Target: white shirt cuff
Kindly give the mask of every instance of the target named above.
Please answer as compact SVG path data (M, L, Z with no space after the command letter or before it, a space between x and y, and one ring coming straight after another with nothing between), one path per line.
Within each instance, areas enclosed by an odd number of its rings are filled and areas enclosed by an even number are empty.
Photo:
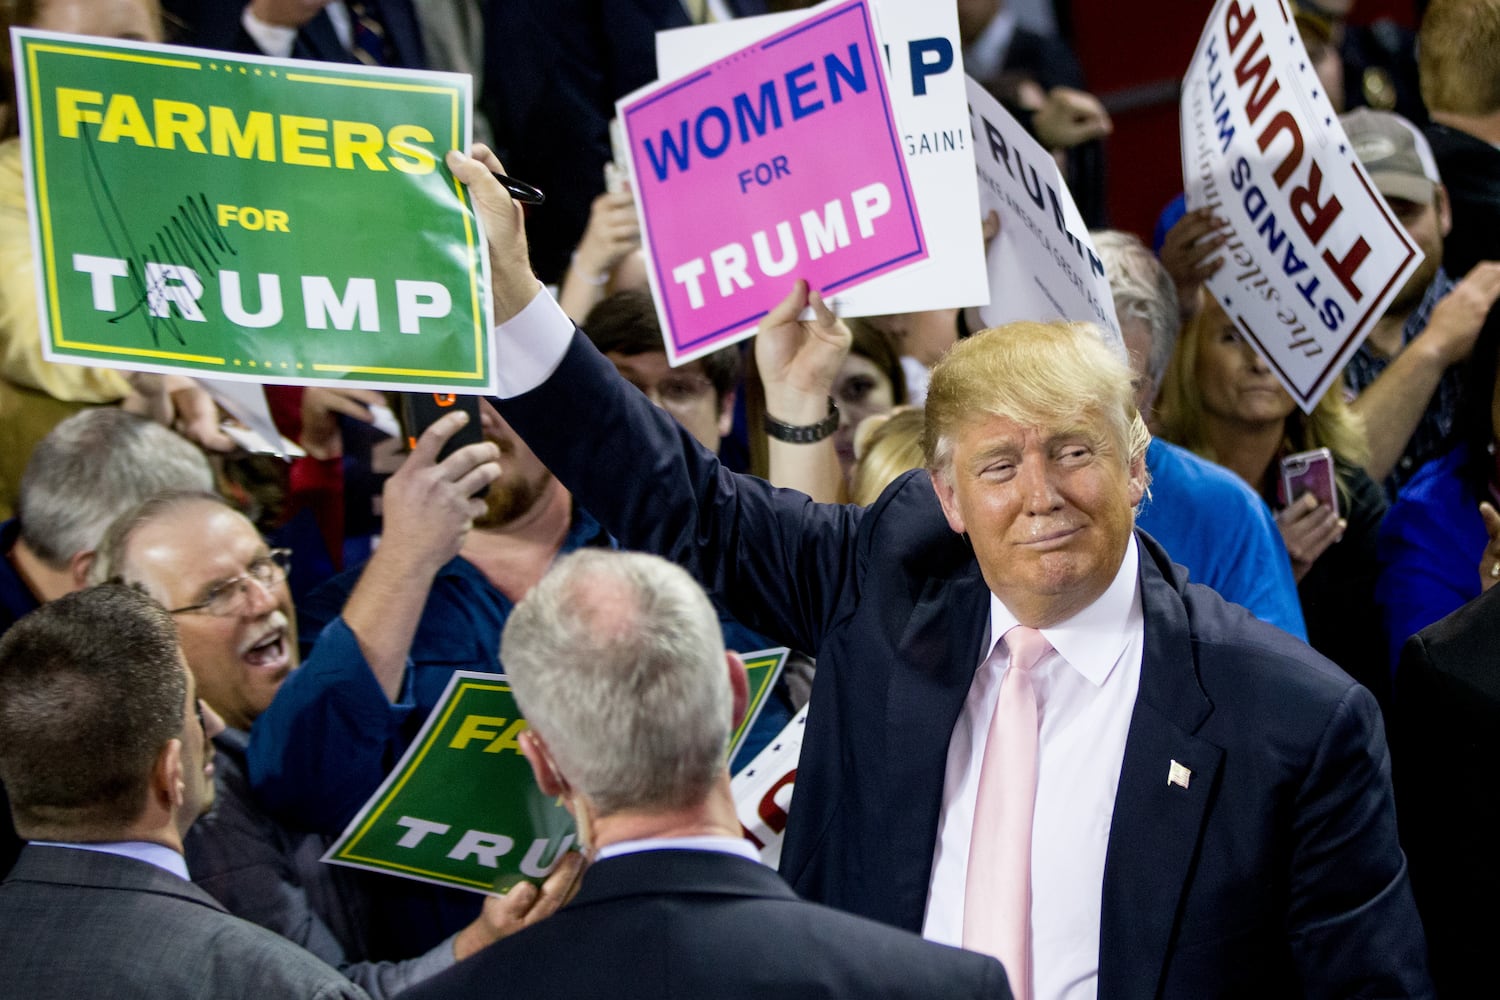
M263 54L273 57L285 58L291 55L298 32L296 28L269 24L256 17L247 3L242 12L241 25Z
M545 289L540 289L532 301L512 318L494 327L496 381L499 396L504 399L521 395L538 387L555 372L567 352L574 333L574 324Z

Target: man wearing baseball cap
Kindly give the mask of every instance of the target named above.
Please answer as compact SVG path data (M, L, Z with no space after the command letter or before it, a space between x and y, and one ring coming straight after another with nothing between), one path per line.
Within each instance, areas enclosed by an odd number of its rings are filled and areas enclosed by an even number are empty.
M1393 113L1362 108L1340 117L1352 146L1380 193L1426 258L1407 282L1347 365L1344 380L1355 397L1351 406L1365 421L1371 452L1367 470L1373 479L1382 479L1390 498L1422 465L1440 453L1453 423L1459 396L1458 366L1469 356L1487 314L1500 294L1500 262L1480 262L1455 286L1442 269L1444 240L1453 225L1449 200L1426 139L1409 121Z

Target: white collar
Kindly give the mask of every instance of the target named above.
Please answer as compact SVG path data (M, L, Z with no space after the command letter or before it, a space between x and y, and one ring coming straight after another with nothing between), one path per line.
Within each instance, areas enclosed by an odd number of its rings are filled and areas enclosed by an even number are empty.
M598 849L593 860L598 861L623 855L658 850L699 850L735 855L760 863L760 857L753 845L747 839L718 835L636 839L617 842Z
M186 881L190 880L185 860L182 854L163 845L147 842L116 842L94 843L72 842L30 841L33 845L90 851L131 858L148 863Z

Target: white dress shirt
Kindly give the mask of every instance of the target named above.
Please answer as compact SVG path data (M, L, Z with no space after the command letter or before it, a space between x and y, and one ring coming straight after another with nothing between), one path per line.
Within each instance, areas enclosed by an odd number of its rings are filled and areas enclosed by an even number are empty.
M149 842L109 842L99 843L31 841L32 845L97 852L131 858L151 864L186 881L191 880L183 855L165 846Z
M252 13L248 2L242 11L241 25L263 54L273 57L286 58L291 56L299 28L271 24L260 19ZM353 43L353 27L351 14L342 0L333 0L323 8L341 45L347 50L351 50Z
M708 851L736 855L761 864L760 856L752 844L744 838L714 835L638 839L617 842L598 849L593 860L598 861L629 854L661 850L679 850Z
M575 326L546 289L541 289L528 305L517 315L494 328L495 353L494 366L499 398L510 398L523 394L541 385L559 366L571 342Z
M1034 1000L1091 1000L1096 997L1104 862L1127 735L1139 685L1145 623L1139 594L1137 545L1132 535L1118 573L1103 595L1078 614L1041 632L1054 648L1032 669L1040 712L1037 795L1033 823L1032 870L1032 975ZM980 771L989 729L1008 659L1004 649L991 661L990 653L1017 619L992 594L989 635L962 712L951 736L923 936L956 947L962 942L967 863Z

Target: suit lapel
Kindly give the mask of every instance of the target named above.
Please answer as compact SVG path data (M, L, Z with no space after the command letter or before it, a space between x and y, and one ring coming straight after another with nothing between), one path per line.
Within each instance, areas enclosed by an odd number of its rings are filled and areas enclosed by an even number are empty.
M293 57L322 61L350 63L357 61L342 44L326 12L320 10L317 15L301 27L294 43Z
M1147 1000L1156 996L1207 810L1215 787L1223 749L1193 735L1214 709L1200 685L1182 596L1164 575L1172 570L1157 545L1139 533L1145 636L1140 686L1129 730L1113 814L1104 875L1099 978L1100 1000Z
M928 578L902 633L891 670L887 702L885 759L889 762L889 788L902 791L881 796L887 807L880 827L888 832L882 894L888 896L895 924L918 931L923 922L952 732L969 691L988 622L989 592L972 557L952 576Z

